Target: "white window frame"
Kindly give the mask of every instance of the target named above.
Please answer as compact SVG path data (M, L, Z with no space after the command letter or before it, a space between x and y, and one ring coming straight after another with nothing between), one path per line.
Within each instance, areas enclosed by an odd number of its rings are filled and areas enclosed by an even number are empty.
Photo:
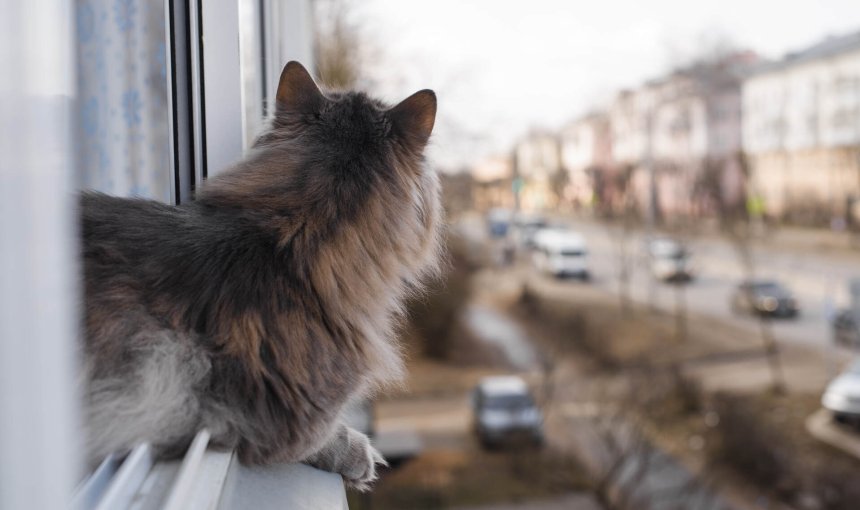
M170 120L171 171L174 177L173 203L181 203L192 199L194 188L209 176L216 175L241 157L248 138L243 131L245 125L255 126L243 120L242 67L240 48L239 0L165 0L166 20L168 80ZM271 107L282 67L289 60L299 60L309 68L313 68L311 27L312 17L310 0L254 0L259 24L261 61L249 65L259 65L263 106L259 110L263 116L272 114Z

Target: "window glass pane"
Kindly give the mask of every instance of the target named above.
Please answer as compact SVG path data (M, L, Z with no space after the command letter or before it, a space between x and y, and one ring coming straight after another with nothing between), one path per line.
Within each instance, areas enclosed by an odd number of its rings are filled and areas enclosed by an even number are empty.
M115 195L147 197L165 201L170 201L173 180L169 168L165 28L165 4L163 0L78 0L76 4L79 102L78 122L80 165L79 186Z
M243 116L243 142L245 148L249 147L261 130L264 116L264 98L263 39L264 35L262 6L260 0L239 0L240 57Z

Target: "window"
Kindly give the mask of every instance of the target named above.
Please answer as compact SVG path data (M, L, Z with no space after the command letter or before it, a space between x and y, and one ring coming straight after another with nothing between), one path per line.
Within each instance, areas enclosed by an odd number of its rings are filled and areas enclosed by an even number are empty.
M0 17L0 37L4 72L0 74L0 249L0 408L5 419L0 419L0 508L66 508L81 477L80 433L75 391L75 353L79 326L75 189L90 188L120 196L139 196L178 204L191 199L194 186L238 159L267 114L265 106L281 67L290 58L311 66L310 0L42 0L11 2Z

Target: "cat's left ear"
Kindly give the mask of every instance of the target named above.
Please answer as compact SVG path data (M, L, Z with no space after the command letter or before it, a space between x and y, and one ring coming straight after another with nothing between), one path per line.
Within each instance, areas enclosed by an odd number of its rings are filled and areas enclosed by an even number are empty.
M415 145L421 150L426 146L434 126L437 108L436 94L432 90L424 89L410 96L389 110L388 114L396 133Z
M319 111L324 102L325 98L306 69L299 62L291 61L286 64L282 72L276 94L277 112L311 113Z

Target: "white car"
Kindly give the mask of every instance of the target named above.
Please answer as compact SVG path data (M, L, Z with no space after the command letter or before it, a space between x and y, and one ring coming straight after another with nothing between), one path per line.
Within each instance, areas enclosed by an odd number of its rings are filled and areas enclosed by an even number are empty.
M833 413L836 420L842 422L851 422L860 423L860 360L856 360L838 377L829 383L822 398L822 406Z
M691 280L693 276L693 271L689 251L678 241L668 238L660 238L649 241L647 248L651 273L659 280L667 282L685 282Z
M589 279L590 275L588 260L588 248L584 238L580 233L559 229L545 229L538 232L535 236L535 249L533 253L533 263L539 271L559 277L570 276L575 276L584 280Z
M514 216L512 227L512 236L518 245L524 248L533 248L535 245L535 236L540 230L546 228L548 223L544 217L534 213L525 213L521 212Z
M472 395L474 429L484 447L496 446L504 442L521 438L536 446L543 443L543 417L523 379L517 376L492 376L483 378L476 387Z

